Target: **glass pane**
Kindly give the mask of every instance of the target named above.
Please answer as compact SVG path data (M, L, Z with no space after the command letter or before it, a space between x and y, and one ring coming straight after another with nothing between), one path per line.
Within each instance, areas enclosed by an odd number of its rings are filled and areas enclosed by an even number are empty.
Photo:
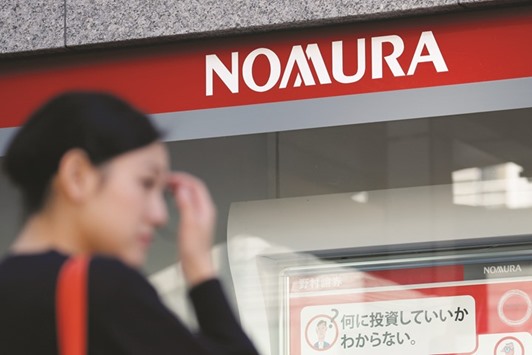
M6 253L10 245L18 232L22 222L22 210L21 203L18 192L11 184L1 169L0 170L0 254ZM0 157L0 167L4 159Z
M418 252L422 243L432 243L424 257L428 266L436 262L436 251L458 245L465 240L475 245L510 242L511 237L528 238L532 229L530 225L532 146L526 132L531 128L530 117L532 109L506 111L295 131L278 133L276 141L276 199L236 202L231 207L228 235L230 265L239 308L244 323L266 353L310 353L313 345L306 337L317 336L317 324L311 323L309 313L291 312L290 292L280 292L301 281L286 278L287 264L305 274L308 268L330 268L349 260L363 261L365 256L358 252L363 249L369 255L389 255L382 260L395 260L397 250ZM420 341L410 348L393 347L393 354L441 352L448 353L471 353L474 349L469 337L467 347L425 349ZM528 300L531 296L529 266L516 288L523 302L525 323L529 327ZM380 283L391 285L406 270L402 267L380 274ZM500 338L485 336L477 338L476 333L473 339L480 349L495 348ZM321 294L302 300L304 307L320 306L334 308ZM480 327L487 319L476 317L473 322L477 333L487 335L502 329ZM479 287L489 299L502 299L501 289L490 288L481 283ZM355 345L341 349L341 337L348 334L339 332L333 353L350 353ZM361 264L349 266L349 276L367 274ZM492 323L501 322L501 315L490 311L487 316ZM507 254L502 254L496 259L503 263L491 265L497 267L509 261ZM306 277L302 282L321 283L321 278ZM441 274L448 269L437 266L431 273ZM382 353L383 349L373 350L367 346L362 348L369 353ZM523 339L516 335L516 343L530 341L528 334ZM519 333L518 329L507 325L505 332ZM439 276L424 282L440 283ZM324 284L340 280L325 277ZM365 342L376 346L383 339ZM305 333L304 321L313 333ZM530 253L522 257L530 261ZM418 297L410 292L412 300ZM445 326L441 331L451 331ZM416 274L415 268L408 272Z
M464 267L468 258L475 259L480 270L486 265L511 276L512 254L522 252L520 261L530 260L526 241L532 230L529 222L532 202L532 142L530 138L532 109L504 111L260 134L171 142L167 144L174 168L191 172L203 178L210 187L219 211L214 252L224 286L247 331L264 354L305 353L303 346L314 346L318 325L310 321L315 308L308 308L307 313L293 312L290 285L337 285L343 279L331 276L339 273L364 281L346 289L316 290L325 294L313 294L305 299L305 307L326 306L329 310L323 314L333 317L330 309L337 309L338 338L334 346L348 345L354 342L351 348L334 348L337 353L348 353L355 347L358 334L342 332L350 315L368 316L377 311L369 306L362 309L356 300L351 294L369 295L368 286L398 287L402 290L397 310L412 316L413 306L407 300L421 297L417 285L428 283L431 289L444 290L435 283L478 281L486 300L503 305L503 315L490 311L480 318L479 298L457 298L469 293L455 291L464 285L454 285L448 293L421 294L429 298L452 297L444 300L430 300L425 304L442 319L447 308L438 308L434 302L442 301L454 311L467 309L469 318L475 305L474 333L485 332L480 349L491 347L502 351L507 344L518 350L521 343L530 345L530 334L523 335L521 327L489 328L488 324L504 324L505 307L512 308L506 316L511 322L527 318L523 324L530 329L527 300L531 297L529 264L523 263L512 293L487 285L484 278L457 277L452 270L471 270L472 266ZM169 306L187 322L193 324L193 316L187 303L185 285L176 270L174 229L179 217L173 208L169 225L160 231L144 270ZM17 232L20 219L18 196L4 178L0 177L0 246L3 253ZM410 343L423 344L419 335L404 328L394 338L412 346L409 351L427 354ZM473 325L469 322L463 330L465 346L446 349L448 353L471 352ZM504 245L519 239L519 246L486 254L479 248L494 243ZM345 299L332 303L327 300L331 292L345 292ZM381 290L371 296L386 298L381 302L389 302L390 296ZM452 332L457 330L440 323L438 332ZM460 245L465 239L472 245L465 254ZM410 274L414 280L407 284L397 278ZM393 354L407 353L405 348L394 347ZM497 337L495 331L511 334ZM320 349L324 354L332 353L330 349ZM386 305L384 312L396 311ZM429 279L414 279L428 274Z

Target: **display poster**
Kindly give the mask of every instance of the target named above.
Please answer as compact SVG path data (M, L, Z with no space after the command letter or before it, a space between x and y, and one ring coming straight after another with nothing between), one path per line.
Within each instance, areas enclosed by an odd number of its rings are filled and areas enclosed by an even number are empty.
M376 354L413 355L444 354L517 355L532 354L532 260L503 263L401 267L387 270L361 271L351 268L333 271L295 273L288 275L285 349L290 355L305 354Z

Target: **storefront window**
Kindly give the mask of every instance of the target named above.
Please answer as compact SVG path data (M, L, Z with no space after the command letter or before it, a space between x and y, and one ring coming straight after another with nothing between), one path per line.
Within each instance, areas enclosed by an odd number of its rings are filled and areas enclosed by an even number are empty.
M291 333L294 314L290 312L290 285L308 281L329 284L340 270L346 275L367 278L376 275L364 271L369 266L363 263L370 255L382 255L377 264L390 270L379 275L380 287L395 285L398 272L394 264L395 252L416 253L423 243L432 243L423 256L422 264L432 270L424 282L436 285L451 280L439 277L450 269L463 270L464 260L454 258L462 252L447 251L447 261L440 265L436 254L466 240L483 248L495 238L525 238L532 230L529 220L532 146L528 137L530 109L504 111L322 128L169 143L174 165L198 174L209 182L220 209L218 235L220 264L229 291L234 290L234 301L245 327L265 354L306 353L302 344L308 344L301 321L298 334ZM500 266L512 258L502 253L479 260L467 270L481 265ZM339 329L335 346L346 346L337 353L353 351L354 344L340 337L357 338ZM446 349L447 353L473 352L477 343L476 337L466 339L465 346ZM530 298L530 266L521 263L524 291ZM339 309L314 295L303 300L305 306L320 306ZM395 348L394 353L430 352L421 341L411 348ZM494 329L479 328L477 313L466 332L493 333ZM490 308L484 316L500 323L500 316ZM358 309L342 298L346 311L351 316ZM301 276L313 272L325 277L324 281ZM416 274L420 266L404 267L405 273ZM499 298L501 290L493 291L481 285L487 298L492 291ZM528 301L515 307L524 307L523 317L528 319ZM441 331L452 337L452 328L442 324ZM404 286L403 298L417 293ZM462 308L479 306L473 298L473 304L458 304ZM365 342L368 351L378 340ZM522 259L529 260L531 256L525 248ZM507 326L506 332L516 331L515 327ZM359 250L365 250L369 255L361 255ZM436 290L432 297L441 297ZM479 252L472 250L469 257ZM409 262L411 256L402 256Z
M20 227L22 220L20 199L17 192L7 179L7 178L0 170L0 252L4 254L14 239ZM4 159L0 156L0 165Z
M396 354L419 353L484 353L486 347L523 346L530 343L531 311L531 254L525 243L532 230L530 222L532 164L531 109L511 110L244 135L168 142L173 168L191 172L203 178L210 187L219 210L214 252L224 285L246 329L263 354L304 354L317 352L347 354L358 348L370 354L382 353L384 348ZM186 303L184 284L175 272L175 242L172 232L178 217L174 209L170 225L160 231L144 270L171 308L190 323L193 318ZM16 193L2 176L0 183L0 246L4 253L17 230L20 219ZM487 286L485 274L465 277L463 273L483 271L485 266L500 276L489 276L497 286ZM503 248L486 254L480 249L489 247L494 237ZM505 344L494 344L493 333L508 333ZM447 337L456 337L464 341L460 344L446 342ZM435 339L422 336L430 327ZM465 251L458 248L465 239L469 244Z

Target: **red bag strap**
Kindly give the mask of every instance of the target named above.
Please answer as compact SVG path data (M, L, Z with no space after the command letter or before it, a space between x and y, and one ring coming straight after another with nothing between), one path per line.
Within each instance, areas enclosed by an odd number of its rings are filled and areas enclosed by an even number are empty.
M88 268L91 257L83 255L70 258L62 266L58 276L56 295L56 319L57 325L58 347L60 355L87 355L87 338L88 334L87 330L88 288Z

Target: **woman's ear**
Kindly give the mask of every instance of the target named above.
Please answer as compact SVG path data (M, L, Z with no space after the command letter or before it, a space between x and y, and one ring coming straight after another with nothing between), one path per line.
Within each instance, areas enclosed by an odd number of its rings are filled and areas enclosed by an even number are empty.
M87 199L94 192L98 185L99 177L99 171L92 163L85 152L80 149L72 149L64 154L59 163L56 179L56 187L65 198L74 203L81 203Z

